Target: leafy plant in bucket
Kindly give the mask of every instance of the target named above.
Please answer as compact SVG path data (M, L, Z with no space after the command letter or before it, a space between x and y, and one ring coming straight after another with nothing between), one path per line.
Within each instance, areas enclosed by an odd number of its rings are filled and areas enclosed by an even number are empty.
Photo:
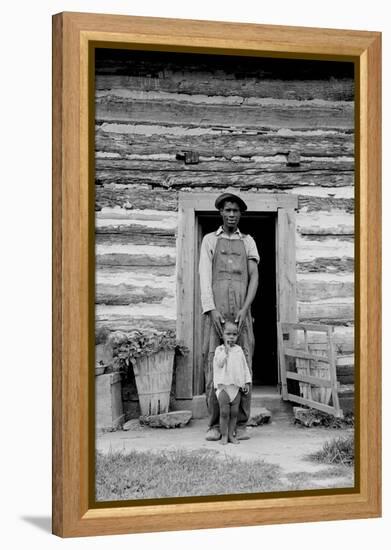
M134 330L128 333L117 331L111 334L108 339L113 348L113 354L117 359L120 368L126 370L134 360L142 357L149 356L164 350L175 350L176 355L185 355L189 351L187 347L177 341L175 330L159 331L155 329L143 329L142 331Z

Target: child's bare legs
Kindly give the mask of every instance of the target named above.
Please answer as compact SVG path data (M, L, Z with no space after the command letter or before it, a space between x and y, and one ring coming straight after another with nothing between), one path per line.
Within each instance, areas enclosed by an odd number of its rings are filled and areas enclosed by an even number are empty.
M221 390L218 395L218 399L220 411L220 422L219 420L221 436L220 444L225 445L228 443L228 428L230 417L230 402L228 394L223 390Z
M234 435L240 403L240 394L239 392L231 404L228 395L224 390L220 390L218 398L220 410L220 428L221 436L220 444L224 445L230 442L235 444L239 444L239 442Z
M230 404L230 416L228 428L228 441L234 444L238 444L240 443L237 439L234 434L236 430L236 427L239 409L240 402L241 396L239 391L235 398Z

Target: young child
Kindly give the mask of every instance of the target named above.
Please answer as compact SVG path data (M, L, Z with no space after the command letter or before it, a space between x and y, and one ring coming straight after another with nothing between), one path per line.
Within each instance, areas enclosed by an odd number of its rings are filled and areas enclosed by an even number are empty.
M219 404L220 412L220 429L222 437L220 443L224 445L230 442L234 444L240 444L234 435L236 429L236 425L240 401L240 390L246 395L249 391L249 386L251 382L251 376L242 348L236 344L238 336L238 329L236 324L226 320L223 331L223 344L217 347L215 351L213 363L213 382Z

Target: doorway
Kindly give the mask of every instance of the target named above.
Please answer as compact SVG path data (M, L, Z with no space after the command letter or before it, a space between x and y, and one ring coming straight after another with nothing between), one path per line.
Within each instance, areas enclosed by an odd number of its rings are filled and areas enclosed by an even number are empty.
M242 233L251 235L255 240L261 260L258 267L259 271L259 284L257 294L251 308L254 321L254 328L255 346L253 360L253 386L270 386L278 384L277 322L276 256L276 213L246 212L241 218L239 227ZM202 239L204 235L217 229L221 224L221 216L216 212L198 212L196 216L196 225L198 230L196 266L198 266L199 253ZM197 341L200 337L196 326L195 337ZM200 389L201 382L194 380L196 386ZM200 304L196 304L196 311L201 312ZM197 373L202 376L202 369L196 369ZM200 299L197 291L195 298L196 302ZM200 356L197 362L201 360Z
M260 268L260 286L252 309L255 333L254 380L256 385L277 385L279 378L278 363L277 322L297 322L296 285L296 220L297 196L286 193L267 193L242 191L241 196L252 209L243 216L240 225L241 231L251 234L258 245L261 257ZM177 320L176 325L177 339L188 348L188 353L176 359L176 385L175 394L177 399L191 399L195 396L204 393L204 375L201 340L202 328L202 318L198 270L198 258L203 235L217 229L221 224L221 219L213 204L220 193L215 191L195 192L179 191L177 251ZM232 191L229 187L224 191Z

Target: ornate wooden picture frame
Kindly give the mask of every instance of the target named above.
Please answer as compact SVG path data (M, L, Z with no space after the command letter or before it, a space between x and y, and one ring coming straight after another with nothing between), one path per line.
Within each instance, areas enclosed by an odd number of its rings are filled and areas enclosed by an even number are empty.
M224 527L342 519L378 517L381 513L381 393L380 382L381 346L380 231L381 191L381 34L376 32L270 26L260 25L74 13L60 13L53 19L53 533L64 537ZM168 502L96 503L94 499L94 474L92 468L95 452L95 436L91 421L95 411L92 397L94 383L94 210L93 206L94 168L94 122L91 118L91 80L94 74L94 50L107 47L147 51L270 57L289 59L344 60L355 64L355 283L356 429L356 483L353 491L295 492L280 494L231 495L221 499L174 499ZM183 195L180 208L195 211L188 196ZM281 213L281 224L290 222ZM192 319L188 316L184 321L184 329ZM276 210L281 206L273 203L269 207Z

